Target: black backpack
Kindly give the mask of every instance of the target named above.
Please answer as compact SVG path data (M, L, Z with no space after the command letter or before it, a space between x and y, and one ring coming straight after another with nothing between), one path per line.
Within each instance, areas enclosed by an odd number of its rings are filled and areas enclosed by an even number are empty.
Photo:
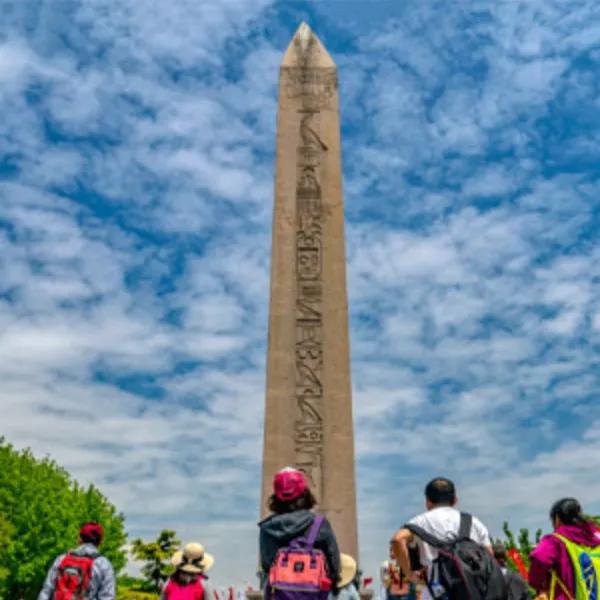
M438 557L434 562L431 569L432 575L444 590L435 589L431 580L427 581L427 585L433 598L445 597L449 600L508 600L507 586L501 568L487 548L470 539L472 516L461 512L458 536L450 541L440 540L416 525L408 524L403 526L423 541L438 550Z

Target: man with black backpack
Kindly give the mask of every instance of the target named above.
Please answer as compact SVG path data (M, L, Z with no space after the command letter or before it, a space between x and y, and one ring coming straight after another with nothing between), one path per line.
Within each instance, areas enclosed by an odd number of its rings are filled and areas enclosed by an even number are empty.
M80 530L80 544L78 548L60 556L55 560L48 574L37 600L115 600L116 586L114 571L109 560L99 553L98 548L103 538L103 528L99 523L89 522L83 525Z
M410 561L409 545L417 544L420 562L426 572L425 579L426 587L422 594L422 600L507 600L507 590L503 575L491 552L489 534L484 525L475 517L459 511L456 506L458 500L453 482L441 477L430 481L425 489L427 511L413 518L396 533L392 539L395 554L403 571L412 582L421 579L421 574Z

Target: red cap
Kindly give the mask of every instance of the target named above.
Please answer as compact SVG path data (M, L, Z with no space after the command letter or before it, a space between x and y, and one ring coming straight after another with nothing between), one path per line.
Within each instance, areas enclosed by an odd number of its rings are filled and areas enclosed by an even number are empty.
M276 497L282 501L291 501L301 496L307 488L307 483L304 475L301 471L287 467L278 472L275 476L274 481L274 492Z
M80 537L85 540L91 540L98 539L96 545L100 544L103 538L103 529L101 525L95 522L88 522L83 525L80 530Z

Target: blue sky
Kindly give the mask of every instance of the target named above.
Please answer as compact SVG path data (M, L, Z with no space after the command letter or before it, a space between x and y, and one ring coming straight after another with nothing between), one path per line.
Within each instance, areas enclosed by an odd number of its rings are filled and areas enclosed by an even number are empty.
M600 9L594 1L454 2L212 0L211 2L75 1L6 3L0 26L0 385L1 431L13 443L56 458L83 482L95 481L125 513L130 533L151 537L162 527L174 527L185 540L198 539L216 554L215 580L251 580L255 563L264 386L277 77L279 59L300 21L306 18L339 64L361 549L367 572L385 557L389 533L422 506L422 486L429 477L445 473L456 480L464 507L477 513L496 534L507 517L514 526L547 527L547 508L556 497L574 493L590 511L600 512L600 411L598 407L600 326L599 166Z

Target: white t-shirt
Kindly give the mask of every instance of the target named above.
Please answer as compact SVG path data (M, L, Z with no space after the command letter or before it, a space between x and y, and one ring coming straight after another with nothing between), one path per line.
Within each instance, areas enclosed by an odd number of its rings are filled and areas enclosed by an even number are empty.
M429 533L442 540L451 540L458 535L460 524L460 511L454 507L442 506L423 513L410 520L409 524L417 525ZM428 571L433 562L438 556L438 550L421 540L415 535L414 537L418 547L421 564L428 567ZM491 545L488 531L478 518L473 517L470 538L483 546L490 547ZM424 587L421 600L432 600L428 589Z

